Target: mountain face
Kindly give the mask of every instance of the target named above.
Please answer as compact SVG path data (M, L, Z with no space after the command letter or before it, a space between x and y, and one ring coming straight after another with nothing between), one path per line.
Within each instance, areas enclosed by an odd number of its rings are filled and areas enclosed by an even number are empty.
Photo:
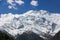
M0 40L13 40L15 39L11 36L10 36L5 32L0 31Z
M19 33L16 38L12 37L10 34L9 35L6 32L2 32L0 31L0 40L45 40L38 35L30 31L29 32L24 32L22 35L19 35ZM10 36L9 36L10 35Z
M14 40L45 40L38 35L34 33L29 31L30 32L25 32L21 35L20 35Z
M60 30L59 32L54 35L56 36L54 36L49 40L60 40Z
M10 13L6 14L1 14L0 17L0 31L4 31L3 30L5 31L12 36L16 38L18 34L20 35L27 31L32 31L32 32L37 34L38 35L42 38L46 39L51 37L55 35L60 29L60 14L56 13L50 13L44 10L37 11L31 10L23 14L14 14Z

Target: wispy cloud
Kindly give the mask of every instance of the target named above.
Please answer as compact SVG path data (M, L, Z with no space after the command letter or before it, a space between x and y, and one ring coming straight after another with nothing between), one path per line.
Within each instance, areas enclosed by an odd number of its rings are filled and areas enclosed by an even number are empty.
M20 5L23 5L24 3L24 1L20 0L7 0L8 5L9 4L8 8L10 9L14 8L12 9L17 9L16 4L16 3Z
M34 0L32 0L30 4L34 6L38 6L38 1Z
M24 3L24 1L20 0L15 0L16 3L20 5L23 5Z
M23 6L21 5L25 5L23 4L27 3L22 0L7 0L8 5L9 4L8 8L11 9L18 9L17 6L17 4ZM31 6L38 6L39 5L37 0L32 0L30 3Z

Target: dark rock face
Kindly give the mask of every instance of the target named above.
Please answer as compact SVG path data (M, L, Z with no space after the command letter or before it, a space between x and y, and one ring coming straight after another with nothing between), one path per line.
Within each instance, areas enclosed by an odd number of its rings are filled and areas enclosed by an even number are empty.
M10 34L6 34L5 32L1 32L0 30L0 40L44 40L43 38L39 37L40 36L32 32L30 32L26 33L26 32L21 35L17 35L17 37L18 38L14 39L14 37L8 35Z
M51 39L49 40L60 40L60 31Z
M45 40L43 38L39 37L40 36L32 32L26 32L21 35L17 35L16 39L13 38L15 37L9 36L10 35L4 32L1 32L0 30L0 40ZM47 40L60 40L60 30L55 36Z
M15 39L18 40L45 40L43 38L39 37L40 36L32 32L27 32L29 33L24 33L21 35L20 35Z
M0 30L0 40L14 40L14 38L8 35L4 32L1 32Z

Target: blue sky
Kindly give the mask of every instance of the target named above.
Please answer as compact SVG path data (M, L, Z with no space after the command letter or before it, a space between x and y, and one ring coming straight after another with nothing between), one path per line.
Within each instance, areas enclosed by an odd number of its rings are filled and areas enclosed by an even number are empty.
M28 11L29 10L47 10L47 11L56 13L60 13L60 0L35 0L38 1L38 6L34 6L29 3L33 0L23 0L25 3L22 5L15 4L17 5L15 6L19 9L12 9L14 8L10 9L8 7L9 3L8 5L7 0L1 0L0 3L0 13L11 13L15 14L18 13L23 13Z

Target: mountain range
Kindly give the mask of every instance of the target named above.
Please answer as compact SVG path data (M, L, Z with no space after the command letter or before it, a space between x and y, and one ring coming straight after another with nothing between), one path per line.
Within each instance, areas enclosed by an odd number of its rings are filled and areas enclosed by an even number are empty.
M0 31L4 32L5 31L6 32L15 38L17 38L17 35L21 35L25 32L30 31L37 34L38 35L42 38L45 39L47 39L51 37L55 36L55 35L60 29L60 14L58 13L51 13L45 10L40 10L38 11L34 10L30 10L22 14L14 14L10 13L6 14L1 14L0 17Z

